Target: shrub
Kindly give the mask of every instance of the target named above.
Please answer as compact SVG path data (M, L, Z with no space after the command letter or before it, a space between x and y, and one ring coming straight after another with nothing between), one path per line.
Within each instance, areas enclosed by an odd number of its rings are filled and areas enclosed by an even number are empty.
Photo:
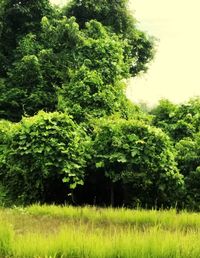
M183 177L179 174L175 160L174 149L168 136L159 129L145 124L143 122L135 120L109 119L110 120L102 119L101 121L96 123L94 131L94 159L96 170L104 174L111 183L111 188L115 183L120 182L122 191L118 194L123 195L123 203L131 205L138 202L143 205L147 205L151 207L155 205L172 205L176 203L178 196L183 185ZM111 195L114 194L112 189L111 190ZM116 187L119 188L119 183Z
M86 164L87 152L87 148L90 141L83 129L73 122L71 118L66 114L56 112L52 113L46 113L41 111L36 115L29 118L23 118L21 122L13 126L11 140L8 147L9 151L5 153L6 167L7 171L4 180L10 191L13 198L23 203L51 201L57 202L67 198L67 189L74 189L78 185L82 185L84 177L84 168Z

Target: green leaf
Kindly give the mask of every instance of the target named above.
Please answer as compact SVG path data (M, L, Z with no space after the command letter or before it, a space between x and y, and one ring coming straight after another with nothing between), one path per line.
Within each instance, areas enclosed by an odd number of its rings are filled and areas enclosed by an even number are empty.
M63 183L68 183L70 180L70 178L65 177L62 179Z
M96 168L101 168L105 166L105 163L103 161L99 161L101 162L98 162L94 165L96 165Z
M70 184L70 189L75 189L77 185L77 183L72 183L74 184Z
M134 158L138 153L138 151L137 150L133 150L132 152L131 150L131 157Z

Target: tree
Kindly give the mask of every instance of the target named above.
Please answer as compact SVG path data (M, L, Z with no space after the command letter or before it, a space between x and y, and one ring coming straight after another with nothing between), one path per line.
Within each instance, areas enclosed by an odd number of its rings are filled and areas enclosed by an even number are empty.
M162 100L160 103L152 112L154 116L153 121L154 125L163 129L170 136L173 141L176 151L176 160L180 173L184 176L185 186L185 197L183 200L183 202L187 208L199 210L200 206L199 187L199 175L200 153L199 149L200 141L199 135L200 123L200 116L199 112L200 108L200 99L199 97L191 99L185 103L175 105L170 102L166 100Z
M34 115L38 111L42 109L49 111L54 111L57 103L56 96L55 88L45 80L45 76L43 74L45 67L41 66L43 65L42 59L45 54L43 51L38 57L35 55L26 55L19 61L14 64L12 69L9 74L9 79L5 81L7 85L1 88L2 92L0 103L1 111L0 113L2 117L8 119L12 121L20 121L23 115Z
M11 133L10 132L12 127L12 123L8 121L4 120L0 120L0 181L2 178L2 174L5 173L5 166L6 164L5 159L5 155L4 155L7 150L8 145L8 141L9 143L11 137Z
M85 118L82 113L86 114L89 109L94 114L110 114L121 109L123 104L120 102L126 102L126 98L124 95L124 84L119 81L128 76L131 60L124 51L127 45L126 42L109 32L98 22L93 21L89 22L84 30L80 30L74 18L67 19L67 18L49 20L45 16L42 20L42 30L39 38L33 34L29 34L20 41L16 54L16 59L9 71L9 76L6 82L6 90L2 87L2 94L0 102L2 117L18 122L23 114L32 115L39 110L53 111L57 109L66 110L77 117L76 113L80 111L79 117ZM14 117L10 110L16 109ZM7 103L11 103L10 107Z
M0 56L2 57L1 62L2 60L0 71L0 76L5 76L8 68L14 59L14 51L18 45L18 41L25 35L30 32L37 33L40 29L40 22L42 17L52 14L53 10L50 5L48 0L3 0L0 6L1 11L0 12L0 33L1 37L0 44Z
M69 77L69 81L66 81L61 89L59 96L60 97L59 106L62 110L65 109L71 114L72 114L77 121L80 121L90 117L99 117L112 114L116 112L123 112L123 103L127 102L124 92L125 85L121 81L121 79L128 76L129 63L125 61L124 47L126 46L126 42L122 41L115 35L109 34L99 22L91 21L87 23L84 33L82 35L82 41L74 53L75 58L79 61L76 64L76 71L71 69L71 73Z
M181 140L176 144L177 156L176 160L177 160L180 171L184 176L188 176L191 172L196 170L196 169L200 164L200 133L198 133L193 135L193 138L184 138Z
M150 125L151 117L143 113L126 99L125 92L125 79L146 70L148 62L152 59L154 51L154 40L138 29L134 19L127 10L126 1L122 0L117 1L103 0L97 2L86 0L80 1L74 0L65 9L57 11L50 6L47 0L13 1L4 0L0 10L0 19L1 47L0 53L2 68L0 75L0 118L6 119L20 123L12 125L11 136L6 143L1 159L3 163L0 167L4 185L9 186L11 196L22 203L28 203L36 201L55 201L59 199L56 195L63 191L62 195L72 188L83 184L85 176L85 166L90 173L91 167L102 171L113 187L117 181L126 189L144 204L145 197L150 205L154 205L156 197L158 203L168 203L166 195L168 195L180 187L182 183L181 178L177 171L169 140L165 134L141 122L143 119ZM90 140L85 132L85 125L89 134L94 137L94 155L89 164L96 160L92 167L86 163L90 146ZM102 124L94 126L94 134L91 120L103 117ZM133 204L131 197L126 197L126 203ZM114 187L111 193L112 204L114 201ZM67 191L63 186L63 181L67 186ZM156 143L161 146L157 151ZM6 175L2 174L5 167ZM35 115L40 109L44 110ZM112 141L110 146L110 136ZM168 164L164 165L167 160Z
M8 121L4 120L0 120L0 206L10 206L12 203L12 201L9 195L9 192L7 188L7 184L5 184L4 180L6 172L6 155L8 152L8 146L11 138L12 132L11 134L12 128L12 123Z
M94 101L93 109L97 111L91 113L100 113L109 115L116 111L126 113L123 109L126 105L127 101L124 95L124 84L119 81L127 78L137 72L129 72L133 68L139 71L145 70L144 66L148 63L153 50L153 43L147 36L136 28L134 20L127 10L125 1L113 3L105 1L102 5L98 3L99 17L106 11L106 18L110 13L114 11L116 21L109 20L105 23L103 18L98 22L90 19L92 12L96 13L93 2L82 1L81 4L92 5L92 9L88 13L88 17L83 26L79 26L74 17L68 18L60 16L49 4L47 0L27 1L16 1L13 0L9 2L5 1L1 9L1 31L3 36L0 44L5 47L1 50L2 59L8 64L2 64L4 81L0 89L0 116L5 119L9 119L13 121L19 121L23 115L32 115L36 113L41 109L52 112L58 109L63 110L64 108L76 116L76 110L79 106L83 113L86 102L90 103ZM78 99L78 95L88 87L88 76L92 78L93 89L89 93L88 98L83 104L76 102L84 99ZM77 3L73 2L68 7L67 11L62 12L70 15L70 13ZM77 96L75 102L72 107L72 97ZM85 68L87 71L85 79L82 74ZM97 75L97 85L94 86L95 81L93 79ZM77 87L72 87L73 82ZM6 42L9 37L10 42ZM75 93L76 89L80 92ZM105 107L106 111L102 111ZM85 109L85 113L89 110Z
M20 1L14 0L9 1L5 0L1 2L0 9L0 80L5 81L0 84L0 117L6 119L13 121L19 121L22 117L23 114L32 114L40 109L45 107L45 103L49 97L51 100L53 96L49 94L47 98L45 93L40 89L44 88L48 92L48 87L44 86L39 68L40 64L36 62L37 57L34 57L33 54L26 55L23 51L26 52L34 51L33 45L36 35L39 35L41 28L41 20L43 16L54 16L55 11L50 5L48 0L24 0ZM29 104L29 110L26 109ZM44 98L40 95L44 94ZM31 36L31 33L36 34ZM26 37L27 33L30 35ZM35 76L36 74L36 78L32 78Z
M4 183L8 188L13 200L20 203L45 202L62 202L67 199L67 193L78 186L84 184L84 170L88 156L88 152L90 141L83 129L73 122L68 115L56 112L52 113L46 113L42 111L35 116L28 118L23 118L21 122L12 126L12 134L10 140L7 144L6 151L3 152L4 166L5 170L0 173Z
M114 192L113 188L115 183L120 181L123 186L125 198L124 200L125 204L133 205L139 201L144 207L146 203L151 207L157 205L172 205L178 200L178 196L183 185L183 179L177 169L173 147L168 136L159 129L146 125L142 122L135 120L108 119L102 120L101 118L95 127L94 134L94 159L96 169L105 175L111 182L111 203L114 204Z
M173 121L176 119L176 115L177 105L173 104L173 103L166 99L161 99L163 100L160 100L158 105L149 112L154 116L152 121L153 125L160 128L170 135L171 135L172 128L172 124L176 122Z
M131 50L131 55L133 59L132 65L130 69L130 75L134 76L141 72L145 72L147 69L147 65L152 59L154 55L154 39L138 29L137 28L136 21L128 10L127 5L128 0L117 0L113 1L107 0L101 0L97 2L90 0L72 0L64 9L64 13L68 16L75 16L81 28L85 27L86 23L91 20L96 20L100 22L107 27L112 31L118 35L119 35L129 43Z
M167 133L168 133L175 143L182 139L186 137L192 137L193 134L198 132L200 127L200 120L199 116L200 104L200 99L198 98L194 98L185 103L177 105L174 104L167 100L161 100L158 106L151 111L151 112L154 116L153 121L153 125L154 125L161 128Z

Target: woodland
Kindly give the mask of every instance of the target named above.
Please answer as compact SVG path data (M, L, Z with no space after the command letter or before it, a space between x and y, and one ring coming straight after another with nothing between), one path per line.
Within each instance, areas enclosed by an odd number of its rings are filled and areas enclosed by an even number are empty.
M127 79L138 76L146 72L156 52L156 40L138 28L138 23L129 10L127 0L75 0L67 1L63 7L54 6L47 0L0 0L0 204L5 206L34 204L33 203L60 204L112 206L117 207L174 208L200 211L200 98L196 97L180 104L175 104L163 98L156 107L149 109L144 105L137 105L129 100L126 95Z

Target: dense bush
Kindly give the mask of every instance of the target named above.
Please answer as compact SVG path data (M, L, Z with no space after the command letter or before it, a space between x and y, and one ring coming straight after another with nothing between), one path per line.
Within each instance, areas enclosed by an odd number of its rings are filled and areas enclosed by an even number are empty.
M196 97L184 103L178 104L174 104L167 100L161 100L158 106L154 108L151 112L153 115L153 124L158 127L162 128L171 138L175 147L176 151L176 159L178 168L180 172L184 177L186 189L185 197L183 201L185 207L200 210L200 202L199 191L200 187L199 180L200 153L200 133L199 135L200 127L200 98Z
M6 164L5 168L6 172L3 179L13 198L20 202L26 203L40 201L53 201L58 202L66 199L70 188L73 189L78 185L83 184L84 174L84 168L86 164L87 152L89 141L83 129L76 125L68 115L56 112L52 113L46 113L42 111L35 116L28 118L23 118L20 123L13 125L12 132L12 136L8 145L8 151L3 154ZM65 181L65 187L63 183Z
M173 205L178 200L178 196L183 186L183 179L177 168L175 160L174 149L168 136L159 129L145 124L143 122L135 120L109 119L104 119L97 122L97 124L94 128L94 165L96 168L96 173L103 173L111 183L111 201L114 205L114 191L115 183L123 189L121 193L123 195L123 203L131 205L138 203L144 206L167 205Z

